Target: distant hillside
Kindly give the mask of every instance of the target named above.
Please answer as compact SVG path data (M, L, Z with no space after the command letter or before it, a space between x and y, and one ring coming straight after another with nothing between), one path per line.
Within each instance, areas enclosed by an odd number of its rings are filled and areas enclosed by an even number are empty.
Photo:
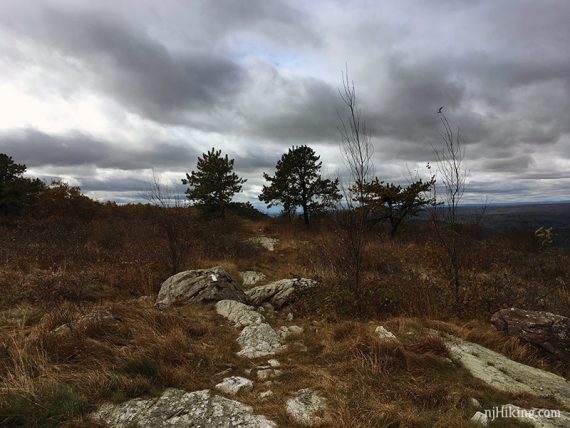
M555 245L566 247L570 247L570 203L553 203L551 204L507 205L493 205L487 207L484 223L486 227L499 231L505 231L514 229L531 230L535 230L540 227L552 227L554 231L554 241ZM465 207L461 209L462 216L468 216L477 212L478 208L472 207Z

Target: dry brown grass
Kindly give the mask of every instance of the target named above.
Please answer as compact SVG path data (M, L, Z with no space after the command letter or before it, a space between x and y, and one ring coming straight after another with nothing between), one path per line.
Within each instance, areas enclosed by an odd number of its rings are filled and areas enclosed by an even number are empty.
M501 307L513 305L570 315L570 255L563 253L543 252L532 246L515 245L505 237L474 243L464 265L464 311L457 315L451 304L453 298L439 249L432 244L429 230L422 226L410 226L395 240L389 240L382 228L374 229L364 259L364 278L360 297L350 292L347 263L334 230L324 220L309 230L279 219L245 220L230 215L226 222L201 220L193 216L179 218L185 228L181 270L223 265L239 281L238 271L255 270L265 273L270 280L303 276L320 280L319 286L303 295L294 305L295 323L304 326L303 347L292 337L288 351L279 357L287 373L270 387L276 395L261 403L257 395L268 388L261 383L239 399L284 426L296 426L285 413L284 403L298 388L311 387L327 398L330 408L324 427L419 426L464 427L475 410L467 402L473 396L487 406L511 401L523 405L549 405L528 397L511 397L485 388L461 369L446 361L447 352L440 339L427 333L426 328L438 328L502 353L518 361L570 375L566 370L531 347L495 332L487 321L490 314ZM190 391L215 386L224 370L236 375L264 360L252 361L237 358L236 331L207 307L192 307L168 314L152 308L153 297L169 274L168 241L144 207L113 207L90 219L48 219L1 229L5 243L0 248L0 286L3 291L0 303L0 421L47 426L89 426L85 416L104 400L119 402L132 397L153 396L166 387L177 387ZM281 239L277 251L271 253L245 240L259 234ZM378 319L399 337L401 344L380 341L373 332ZM108 310L116 320L79 321L93 310ZM282 313L272 323L283 323Z
M40 423L35 419L26 420L23 414L18 414L22 406L28 409L31 418L60 418L67 414L48 414L52 411L58 413L58 409L45 408L47 390L66 389L74 400L85 404L78 407L78 411L84 412L103 400L121 401L128 398L155 394L167 386L193 390L211 386L215 374L230 365L237 365L235 333L232 328L220 322L210 307L195 307L176 313L164 313L142 302L132 301L123 303L112 303L88 310L105 308L115 319L82 321L82 312L75 306L67 305L44 316L38 324L2 335L0 345L1 370L0 397L0 420L15 424L22 418L28 422Z

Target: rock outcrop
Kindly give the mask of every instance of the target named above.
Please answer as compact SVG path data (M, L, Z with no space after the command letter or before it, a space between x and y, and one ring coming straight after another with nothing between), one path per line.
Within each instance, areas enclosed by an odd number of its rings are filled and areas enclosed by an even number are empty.
M248 241L257 244L270 251L274 251L275 250L275 246L278 244L279 240L275 238L271 238L264 236L255 236L257 237L252 237L248 239Z
M156 306L161 309L165 309L173 307L189 305L200 302L215 302L226 299L230 299L244 303L248 303L248 298L238 284L234 282L230 275L222 267L216 267L209 269L192 270L179 273L167 279L161 286L156 302Z
M296 392L296 396L287 401L287 412L297 423L308 426L316 425L324 422L323 413L326 408L326 400L310 389L302 389Z
M91 416L107 423L112 427L121 427L132 426L142 428L168 427L177 428L186 428L190 427L203 428L234 427L263 428L274 428L275 424L263 416L255 415L252 408L242 403L212 394L209 390L187 392L177 389L166 389L159 398L149 399L134 399L118 405L106 404Z
M242 278L242 284L246 286L254 285L260 281L264 281L267 277L262 273L254 271L243 271L245 272L240 272L240 274Z
M244 327L237 339L242 348L237 354L249 358L254 358L271 355L276 353L284 348L279 335L275 331L265 320L263 316L252 307L235 301L228 300L224 300L216 303L216 311L221 315L233 322L236 327Z
M238 327L243 327L254 324L259 324L265 321L264 317L251 306L239 302L234 300L223 300L216 303L216 310L218 314L228 319Z
M570 383L563 378L550 372L522 364L509 359L503 355L476 344L445 334L444 339L452 358L464 366L472 375L499 390L514 393L525 393L546 398L553 398L566 406L570 406Z
M545 350L563 360L570 361L570 318L543 311L533 311L511 308L497 311L492 317L491 321L498 330L510 336L516 336L527 342L539 347Z
M251 303L255 306L259 306L266 302L271 303L275 308L280 308L287 304L291 303L297 296L300 291L312 288L317 284L316 281L305 278L299 278L295 279L283 279L266 285L258 286L246 291Z

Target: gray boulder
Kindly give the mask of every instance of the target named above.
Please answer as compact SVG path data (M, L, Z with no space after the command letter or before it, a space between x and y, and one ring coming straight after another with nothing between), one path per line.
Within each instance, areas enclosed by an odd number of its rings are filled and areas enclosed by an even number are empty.
M491 318L492 324L500 331L510 336L515 336L525 341L541 348L561 359L570 361L570 318L543 311L531 311L513 308L498 310Z
M297 392L296 397L292 398L287 401L287 412L297 423L308 426L316 425L324 422L323 413L326 408L326 400L310 389L302 389Z
M235 300L244 303L248 303L248 298L238 284L234 282L230 275L222 267L216 267L209 269L192 270L179 273L167 279L161 286L156 302L156 306L161 309L165 309L173 307L191 305L200 302L215 302L226 299Z
M237 339L242 348L237 354L249 358L255 358L265 356L272 355L284 348L279 336L269 324L265 323L260 323L247 326L241 332Z
M266 285L258 286L246 291L247 295L254 306L259 306L266 302L271 303L274 307L279 308L292 302L297 296L300 291L312 288L318 283L313 280L305 278L298 278L296 279L283 279Z
M242 403L212 394L209 390L187 392L177 389L166 389L160 397L151 399L134 399L118 405L105 404L96 412L92 416L96 419L102 420L112 427L123 427L132 426L142 428L168 427L177 428L228 428L232 427L249 428L274 428L275 424L263 416L255 415L252 408Z

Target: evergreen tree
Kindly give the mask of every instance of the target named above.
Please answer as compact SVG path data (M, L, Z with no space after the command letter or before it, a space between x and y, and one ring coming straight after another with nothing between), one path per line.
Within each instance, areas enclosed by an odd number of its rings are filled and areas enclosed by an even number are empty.
M265 202L269 207L279 204L283 206L284 211L290 216L299 206L302 210L305 223L309 224L310 218L313 214L333 206L341 197L338 187L338 180L323 179L320 174L322 163L318 155L308 146L294 146L277 161L274 177L264 173L264 178L270 184L263 187L259 200Z
M417 215L424 207L435 204L435 199L426 196L435 184L435 176L428 181L424 181L420 179L404 187L391 183L385 183L376 178L370 182L362 184L355 184L355 187L362 190L362 196L358 202L371 213L372 221L388 220L390 224L391 235L394 236L404 219Z
M26 170L26 166L22 164L16 164L10 156L0 153L0 216L5 216L19 213L25 208L30 206L35 200L39 191L44 187L42 182L38 179L31 179L22 176Z
M182 179L182 183L189 186L186 193L189 200L200 205L209 210L218 211L221 216L224 217L226 207L231 201L234 195L242 190L242 185L247 180L239 178L237 174L233 172L234 164L234 160L227 157L229 156L222 157L221 150L216 151L213 147L212 149L198 158L196 171L192 171L191 174L186 174L186 179Z

